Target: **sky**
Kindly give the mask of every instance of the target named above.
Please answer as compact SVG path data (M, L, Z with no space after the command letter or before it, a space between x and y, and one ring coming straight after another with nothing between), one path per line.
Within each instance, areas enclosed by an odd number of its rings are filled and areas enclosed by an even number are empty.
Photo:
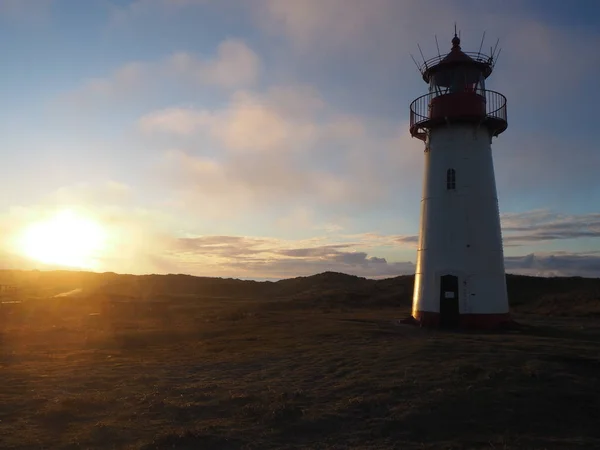
M595 124L600 93L596 86L600 63L600 2L510 1L496 3L455 0L0 0L0 53L2 72L0 87L0 187L0 268L53 268L62 262L29 257L17 238L34 223L46 223L65 210L83 219L62 235L41 233L46 246L84 248L92 238L80 233L84 218L102 228L102 243L89 250L82 268L123 273L188 273L193 275L269 279L309 275L329 270L369 277L386 277L414 273L424 161L423 143L408 134L409 103L428 91L409 55L418 55L418 43L427 57L436 56L435 35L443 52L449 51L455 21L460 29L463 51L477 51L485 30L484 52L499 40L502 51L487 87L507 96L509 130L492 141L508 273L600 277L600 153Z

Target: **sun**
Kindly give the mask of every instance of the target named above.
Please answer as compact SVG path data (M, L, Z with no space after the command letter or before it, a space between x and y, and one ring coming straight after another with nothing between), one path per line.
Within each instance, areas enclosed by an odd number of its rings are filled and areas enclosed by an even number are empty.
M94 269L97 264L97 259L105 248L106 242L106 233L102 226L93 220L69 210L65 210L57 213L49 219L33 223L25 228L17 239L17 245L20 252L30 258L43 263L86 269Z

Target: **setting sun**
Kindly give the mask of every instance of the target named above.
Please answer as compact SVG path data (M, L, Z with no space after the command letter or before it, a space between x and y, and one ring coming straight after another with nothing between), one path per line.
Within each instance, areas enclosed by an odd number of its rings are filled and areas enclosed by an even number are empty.
M63 266L92 269L96 264L96 258L105 246L106 237L105 230L97 222L68 210L58 213L49 219L33 223L24 229L18 240L17 244L21 253L28 257L47 264L55 264Z

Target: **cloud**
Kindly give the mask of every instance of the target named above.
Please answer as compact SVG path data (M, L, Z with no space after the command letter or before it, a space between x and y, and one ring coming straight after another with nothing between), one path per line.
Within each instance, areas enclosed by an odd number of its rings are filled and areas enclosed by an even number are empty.
M438 55L433 34L438 34L441 52L448 52L452 33L450 17L462 27L463 49L469 51L477 51L484 29L488 37L483 49L489 53L489 46L495 44L496 38L500 38L503 51L497 67L498 74L491 81L492 89L500 90L511 99L519 99L525 106L534 100L540 103L530 103L532 108L538 108L540 104L569 94L572 90L557 89L557 86L577 85L594 72L590 67L600 68L600 55L595 50L600 44L600 32L595 29L567 27L543 22L529 6L519 3L500 11L472 3L455 0L444 2L428 0L374 0L367 2L360 0L261 0L253 11L256 23L268 35L284 36L291 48L290 58L302 61L298 66L317 65L320 72L340 73L340 69L354 77L371 81L371 96L376 88L372 84L379 81L385 88L382 92L394 92L394 85L414 80L415 87L418 79L408 53L417 51L417 42L424 48L425 58ZM533 84L522 80L536 80ZM580 54L591 55L581 59Z
M151 113L141 118L139 122L140 128L146 132L162 132L180 135L191 135L201 133L208 133L228 150L245 151L289 151L293 149L305 149L313 144L317 138L317 132L323 133L314 122L314 114L324 106L323 102L316 91L311 87L300 86L296 87L273 87L263 94L251 91L236 91L232 96L228 108L219 111L197 110L190 108L169 108Z
M353 205L360 200L352 197L353 185L339 175L316 169L299 170L293 166L293 161L281 156L270 158L232 157L223 161L207 158L192 156L184 152L173 151L168 154L167 165L162 168L170 171L176 194L181 200L182 205L191 205L199 213L224 218L249 214L259 214L277 206L299 207L306 204L335 206L341 202Z
M515 247L545 243L553 241L582 238L600 238L600 213L592 213L576 215L563 214L543 209L517 213L501 213L501 219L504 247ZM394 236L393 241L401 245L417 247L419 238L418 234L410 235ZM375 239L390 239L370 232L369 236Z
M560 240L582 238L600 238L600 213L593 213L574 215L561 214L547 210L536 210L523 213L511 213L502 215L502 226L505 243L509 245L519 245L532 244Z
M561 252L553 254L548 253L530 254L525 256L505 257L505 264L507 272L535 276L579 276L596 278L600 278L600 252L579 253Z
M83 105L100 101L112 101L139 94L150 87L153 81L149 75L151 72L151 65L141 62L130 62L114 71L110 76L102 78L95 78L88 81L83 85L67 95L67 100L79 105Z
M158 61L140 61L130 62L118 68L110 75L89 80L73 91L66 94L66 100L73 104L83 106L100 102L114 102L149 95L161 84L170 83L170 84L185 83L192 86L203 85L230 89L253 85L257 82L261 69L261 61L257 54L241 40L230 38L218 45L215 56L202 58L188 52L175 52L168 57Z
M205 236L201 237L178 239L173 250L173 255L177 261L173 264L192 264L207 273L217 267L219 271L233 274L237 277L278 278L307 275L329 270L362 276L386 276L414 272L414 266L411 262L395 263L388 263L385 258L370 256L366 252L354 250L360 242L316 245L321 238L307 240L289 241L270 238L253 238L237 236Z
M257 0L248 2L196 0L139 0L117 10L116 17L126 18L151 16L168 24L172 22L172 13L191 14L198 11L211 11L211 21L223 16L234 17L243 24L257 27L267 39L277 38L277 50L272 46L267 47L276 57L269 73L285 73L291 78L316 77L327 82L332 91L338 88L342 75L346 85L353 88L357 104L370 102L375 103L390 101L389 94L399 92L399 86L416 86L421 83L408 54L417 51L417 42L422 45L426 57L438 54L433 34L438 35L442 53L448 51L453 30L448 17L458 22L462 32L464 50L478 50L482 32L486 30L488 38L484 45L484 52L500 37L503 52L489 87L507 94L509 101L518 98L526 110L537 108L540 104L568 96L575 85L586 86L584 79L588 76L588 83L593 83L594 68L600 68L600 56L595 50L600 43L600 32L582 27L568 27L544 22L531 6L515 3L502 11L458 0L443 2L431 0L370 0ZM570 85L569 91L556 87ZM537 80L533 84L522 80ZM587 54L585 59L578 54Z
M257 54L246 45L241 39L227 39L218 46L216 56L211 59L204 60L186 52L180 52L173 55L168 62L169 68L186 79L199 83L219 86L227 88L235 88L252 85L256 83L261 70L261 61Z
M343 113L328 105L313 87L290 85L270 88L263 92L245 90L233 92L229 105L221 109L170 108L153 112L141 117L137 126L148 136L159 134L168 139L170 148L160 168L178 192L186 196L185 204L194 204L205 213L217 206L231 214L243 214L250 210L256 212L264 207L294 210L313 209L326 205L333 214L349 209L367 210L386 200L396 191L414 192L414 198L419 198L422 157L421 143L411 139L404 127L391 120L375 120Z
M177 135L188 136L197 132L199 128L209 123L210 119L210 115L204 111L197 111L191 108L187 108L172 107L166 109L149 113L140 119L138 123L139 128L148 134L157 131L169 133Z
M377 41L383 45L382 51L390 50L393 45L402 45L404 40L391 41L389 38L409 36L414 24L415 13L427 10L430 2L421 7L417 1L372 0L369 4L359 0L307 0L300 2L292 0L262 0L255 12L257 21L267 32L286 36L295 47L302 51L313 50L331 52L352 47L357 51L372 50L371 46ZM438 8L446 9L444 5L437 4Z
M539 244L554 241L582 238L600 238L600 214L594 213L575 215L562 214L548 210L534 210L521 213L501 213L501 218L504 246L516 247ZM389 246L397 246L405 248L416 248L419 240L419 234L399 235L384 235L372 232L353 235L349 234L345 235L348 239L356 239L362 242L362 248Z
M407 244L412 245L416 247L418 246L419 236L417 235L409 235L405 236L400 236L396 238L395 237L395 241L402 245Z
M105 77L91 78L78 87L61 95L58 100L62 103L67 105L85 109L102 105L111 105L117 102L136 101L142 99L145 93L151 91L158 81L158 72L153 71L153 64L142 62L130 62L113 71L113 73Z
M169 267L173 270L185 271L197 274L258 278L281 278L308 275L330 270L366 277L387 277L414 273L414 263L410 261L401 261L389 262L386 258L368 254L366 249L379 244L383 239L389 243L396 242L396 247L400 248L398 236L383 236L367 233L363 235L347 236L339 236L335 239L320 237L304 240L287 240L271 238L256 238L244 236L205 236L176 239L171 241L173 246L170 251ZM585 252L579 253L561 252L549 253L544 253L505 257L505 261L507 273L541 276L577 276L596 277L600 276L600 252Z

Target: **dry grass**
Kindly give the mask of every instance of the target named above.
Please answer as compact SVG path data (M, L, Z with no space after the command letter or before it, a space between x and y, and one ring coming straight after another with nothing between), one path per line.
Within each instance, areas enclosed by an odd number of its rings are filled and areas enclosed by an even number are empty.
M501 333L468 333L435 331L394 324L392 319L406 316L408 310L383 306L366 308L335 305L307 308L305 301L211 300L190 297L174 301L169 313L105 314L89 318L95 307L91 300L77 308L75 301L50 301L23 306L5 317L0 352L0 449L56 448L209 449L268 449L303 448L326 449L549 449L600 448L600 370L598 318L550 318L529 314L516 317L524 326L521 330Z

